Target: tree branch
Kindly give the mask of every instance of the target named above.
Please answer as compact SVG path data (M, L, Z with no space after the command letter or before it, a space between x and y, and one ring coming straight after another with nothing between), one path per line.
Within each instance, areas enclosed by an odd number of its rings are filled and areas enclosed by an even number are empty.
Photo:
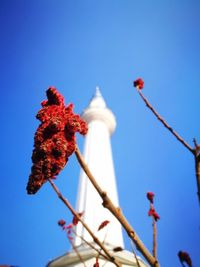
M107 260L108 260L108 257L105 255L92 244L86 240L86 239L79 235L73 230L72 231L74 234L75 235L83 241L90 247L93 249L100 255Z
M194 155L195 159L195 170L197 185L197 191L199 203L200 203L200 157L199 153L200 149L200 144L199 146L194 138L193 142L194 141L195 148L193 148L180 136L179 136L177 132L173 130L173 129L158 113L151 105L139 89L137 89L138 92L141 97L145 103L146 105L152 112L156 117L172 134L176 139Z
M156 222L154 218L152 218L153 222L152 224L153 226L153 255L157 260L157 229Z
M141 267L138 259L136 254L135 249L134 250L132 239L131 242L132 251L136 260L137 266L140 267Z
M198 191L197 191L199 202L200 204L200 145L198 145L196 139L193 139L194 144L195 148L194 150L195 166L195 172L196 176L197 186Z
M74 244L72 240L68 237L68 239L72 246L80 261L81 262L83 263L84 267L86 267L85 263L82 257Z
M81 218L79 215L73 208L67 199L63 197L63 196L59 190L51 179L48 179L48 180L56 193L59 199L61 199L64 204L66 205L73 215L77 217L80 222L83 226L88 232L93 239L95 243L99 245L99 246L104 252L108 258L108 260L114 263L117 267L121 267L121 265L109 252L106 248L100 241L93 233L88 226Z
M81 154L78 148L78 146L76 146L75 154L79 163L88 177L91 182L102 199L103 201L102 205L110 211L118 220L124 228L131 239L135 244L137 248L142 254L149 263L150 265L154 267L158 267L159 265L158 261L155 259L145 246L137 235L135 231L124 216L119 208L115 207L110 198L108 197L106 192L101 189L101 188L94 177L90 171Z
M139 89L137 89L138 92L141 97L145 103L146 105L152 112L156 117L164 126L165 127L171 132L178 141L182 143L182 145L184 145L190 152L194 154L194 149L188 144L186 142L183 138L179 136L177 132L174 131L172 127L168 124L167 123L157 112L151 105L148 100L147 100Z

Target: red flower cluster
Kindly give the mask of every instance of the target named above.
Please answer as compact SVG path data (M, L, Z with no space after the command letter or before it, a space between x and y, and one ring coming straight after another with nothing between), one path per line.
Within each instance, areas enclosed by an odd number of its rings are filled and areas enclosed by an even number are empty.
M62 219L58 221L58 225L62 227L65 226L66 222Z
M148 213L148 215L153 217L155 220L156 221L157 221L161 218L160 217L157 213L153 207L151 207Z
M72 235L71 237L72 232L73 224L70 224L66 225L66 222L62 219L58 221L58 225L61 227L62 227L63 230L66 230L67 236L70 241L74 240L73 239Z
M185 263L183 262L187 263L188 267L192 267L192 261L189 254L187 252L179 251L178 254L179 259L181 263Z
M153 203L153 202L155 194L152 192L147 192L147 196L146 194L148 201L149 199L150 203L154 204Z
M76 226L78 224L79 220L77 216L74 216L72 222L73 225ZM83 217L82 216L84 212L80 212L79 214L78 212L79 217Z
M63 96L58 92L56 88L51 87L46 91L47 99L41 102L42 108L35 117L41 121L41 122L35 134L34 141L34 148L32 156L32 163L33 161L32 171L28 181L27 190L28 194L35 194L46 181L51 178L51 179L56 177L64 167L68 161L68 157L75 151L76 140L75 133L78 132L83 135L86 134L88 129L85 121L83 121L79 115L73 113L73 104L69 104L68 106L65 106Z
M144 85L144 81L140 78L136 79L138 80L135 80L133 84L135 88L136 87L137 89L141 89L139 90L143 89Z
M66 230L67 236L67 237L71 243L73 240L73 235L72 237L73 231L73 227L77 225L79 221L79 220L76 215L75 215L72 220L72 223L71 223L67 225L66 226L66 222L62 219L58 221L58 225L61 227L62 227L63 230ZM84 212L81 212L77 214L81 217L82 216Z
M147 195L146 193L147 198L150 202L150 210L149 208L148 216L149 216L153 217L155 221L157 221L161 218L160 217L156 211L155 210L153 205L154 199L155 194L152 192L147 192Z

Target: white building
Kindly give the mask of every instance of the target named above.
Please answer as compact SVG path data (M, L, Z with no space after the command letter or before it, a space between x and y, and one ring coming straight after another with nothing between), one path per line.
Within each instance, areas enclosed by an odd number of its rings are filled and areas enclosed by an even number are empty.
M85 139L84 152L83 156L89 168L103 190L107 192L108 195L116 206L119 206L116 182L110 141L110 137L116 128L116 121L114 116L110 109L109 110L97 86L96 91L88 106L83 112L82 117L87 121L89 129ZM84 212L83 219L88 225L93 232L115 258L124 266L138 266L134 254L125 250L118 252L113 252L113 248L120 247L124 248L124 244L123 239L121 225L109 211L102 206L102 200L97 193L86 176L83 170L81 170L77 200L77 205L76 210L79 212ZM75 245L77 248L78 253L72 250L68 253L53 260L46 267L65 267L80 266L84 264L80 260L80 255L86 267L92 267L95 263L98 253L84 242L77 236L75 238ZM80 222L77 226L76 231L77 235L81 236L91 244L97 246L94 244L92 239ZM115 266L114 264L99 256L99 262L100 266ZM105 228L98 232L99 225L106 220L110 222ZM140 267L147 266L139 257Z

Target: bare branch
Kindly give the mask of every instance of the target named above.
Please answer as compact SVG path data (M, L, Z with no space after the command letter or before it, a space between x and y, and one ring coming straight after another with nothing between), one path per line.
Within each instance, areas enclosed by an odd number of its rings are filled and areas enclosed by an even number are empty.
M74 234L75 235L81 239L85 243L90 247L93 249L100 255L107 260L108 260L108 257L99 250L92 244L85 239L84 237L79 235L72 229L72 231Z
M153 222L152 226L153 224L153 255L157 260L157 229L156 222L154 218L152 218Z
M200 146L197 142L195 138L193 140L195 148L194 150L195 164L195 172L196 176L197 186L198 191L197 191L199 202L200 204Z
M68 239L72 246L80 261L81 262L83 263L84 267L86 267L85 263L82 257L74 244L72 240L68 237Z
M107 256L109 260L110 261L114 263L117 267L121 267L121 265L109 252L106 248L93 233L90 229L88 225L83 221L79 215L73 208L67 199L63 197L63 196L59 190L51 179L48 179L48 180L56 193L59 199L61 199L64 204L66 205L73 215L77 217L80 222L83 226L88 232L93 239L95 243L99 245L100 248L104 251Z
M137 90L138 92L141 97L145 103L146 105L152 112L161 123L171 132L176 139L194 155L195 159L195 167L197 186L197 191L199 202L200 204L200 157L199 153L200 149L200 145L198 145L196 139L193 139L194 145L196 147L192 148L182 137L179 136L177 132L173 130L173 129L158 113L152 106L146 98L138 88Z
M131 243L132 251L135 257L136 261L138 267L141 267L138 259L134 248L132 240L131 239Z
M197 191L199 202L200 204L200 154L199 156L198 152L196 152L195 157L195 171L196 177L197 187L198 191Z
M142 93L138 88L137 90L138 92L141 97L145 103L146 105L152 112L161 123L173 134L175 138L185 146L190 152L194 154L194 149L188 144L186 142L183 138L179 136L177 132L174 131L172 127L168 124L167 123L157 112L152 106Z
M88 177L103 201L102 205L110 211L118 220L124 228L129 236L135 244L138 249L149 263L151 266L158 267L159 265L157 261L153 256L148 250L140 239L137 235L135 231L122 213L120 209L114 206L114 205L109 197L108 197L106 192L101 189L101 188L94 177L90 171L81 154L78 148L78 146L76 146L75 154L79 163Z

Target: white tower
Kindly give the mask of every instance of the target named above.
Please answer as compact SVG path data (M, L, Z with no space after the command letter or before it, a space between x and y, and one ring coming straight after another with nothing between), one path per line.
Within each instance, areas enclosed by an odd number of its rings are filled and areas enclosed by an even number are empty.
M110 141L110 137L116 127L116 121L114 115L107 107L98 87L97 86L96 91L88 106L83 112L82 117L87 121L89 130L86 136L84 148L84 159L95 178L103 190L106 191L115 206L118 206L118 198L115 175ZM112 248L119 247L124 247L121 225L113 215L106 209L102 205L102 200L91 184L91 183L82 169L81 171L77 199L77 205L76 210L79 212L84 212L82 219L87 223L89 227L98 238L106 247L115 258L124 266L137 266L135 256L131 253L125 250L115 253ZM78 236L75 240L76 251L72 251L50 262L47 267L70 267L74 266L78 267L84 264L80 260L80 255L84 263L85 267L89 267L94 265L96 256L99 254L84 242ZM76 228L77 235L82 237L90 243L94 245L92 238L90 236L80 223L79 223ZM99 257L100 266L116 266L112 263L107 261L103 258ZM99 232L98 229L99 225L107 219L110 223L103 229ZM145 267L147 266L139 257L138 259L141 267Z
M114 132L116 125L116 121L114 115L107 107L98 87L97 86L96 92L89 105L82 114L83 119L88 123L89 130L86 136L84 151L84 158L88 166L98 183L104 191L106 191L108 195L116 206L119 206L118 201L116 182L113 163L110 139L110 135ZM102 206L102 199L101 199L89 180L83 170L81 170L78 194L77 203L77 211L84 212L84 220L99 239L104 242L113 246L119 246L123 247L123 241L121 225L109 211ZM88 241L92 241L92 240L88 233L81 224L78 224L77 230L77 234L83 236ZM106 220L110 222L104 230L97 232L99 225ZM81 240L76 237L75 244L77 245L81 245Z

